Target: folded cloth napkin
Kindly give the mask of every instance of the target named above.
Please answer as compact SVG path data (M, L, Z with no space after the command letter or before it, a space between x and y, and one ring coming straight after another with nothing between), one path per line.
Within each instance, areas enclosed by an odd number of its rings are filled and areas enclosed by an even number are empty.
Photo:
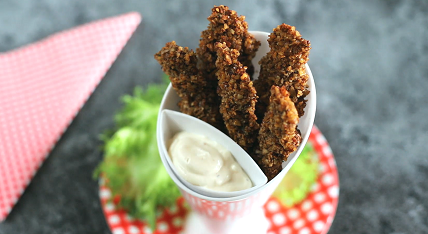
M53 35L41 41L19 49L0 55L0 221L4 220L44 160L98 84L117 57L141 21L141 17L138 13L132 12L123 15L102 20L85 25Z

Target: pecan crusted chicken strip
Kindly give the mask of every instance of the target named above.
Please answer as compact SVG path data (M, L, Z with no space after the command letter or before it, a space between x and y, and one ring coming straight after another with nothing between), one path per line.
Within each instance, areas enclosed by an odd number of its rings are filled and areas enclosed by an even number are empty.
M255 39L253 35L248 32L248 25L245 20L245 16L238 16L236 11L230 9L226 6L221 5L219 6L215 6L212 10L212 14L208 17L209 23L207 30L202 31L199 46L196 50L196 52L201 60L201 68L211 83L210 85L216 86L217 80L215 76L216 68L215 64L217 56L215 45L216 42L225 42L228 48L239 50L240 55L238 60L245 66L247 66L247 72L251 76L254 69L251 61L254 57L261 43Z
M273 179L282 169L282 162L287 159L289 155L297 149L301 141L301 136L297 126L299 119L297 111L293 103L289 97L289 94L284 86L280 87L276 86L272 86L271 90L270 103L261 125L258 138L259 144L259 148L255 153L255 157L257 162L269 180Z
M224 125L219 109L218 97L215 89L210 89L206 81L197 67L197 58L195 53L187 48L176 45L175 41L167 43L154 57L160 64L164 72L168 75L173 87L176 91L181 100L178 104L180 108L181 112L194 116L222 130Z
M222 114L226 127L231 138L247 151L252 150L257 138L257 134L259 127L255 113L255 107L257 100L256 91L250 78L246 71L247 67L243 66L238 60L239 53L238 50L228 48L225 43L216 43L217 55L216 65L217 67L218 87L217 91L219 96L221 97L220 112Z
M292 26L283 24L276 27L269 36L268 42L270 47L270 52L260 60L261 69L258 80L253 82L260 97L259 105L257 106L258 112L258 116L261 117L269 103L269 90L272 85L281 86L285 86L290 95L291 100L294 102L300 118L304 113L304 109L306 105L305 97L310 93L307 87L307 82L309 77L306 72L305 64L307 63L310 49L310 42L302 38L299 32Z

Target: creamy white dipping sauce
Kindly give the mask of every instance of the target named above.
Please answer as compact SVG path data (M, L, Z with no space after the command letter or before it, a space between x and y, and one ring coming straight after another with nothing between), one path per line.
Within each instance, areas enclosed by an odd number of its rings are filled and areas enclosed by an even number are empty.
M187 132L179 132L171 139L171 143L168 151L173 163L177 170L180 176L190 183L194 185L217 191L229 192L247 189L252 187L252 183L250 179L239 164L235 160L233 156L229 151L219 144L211 140L204 136Z

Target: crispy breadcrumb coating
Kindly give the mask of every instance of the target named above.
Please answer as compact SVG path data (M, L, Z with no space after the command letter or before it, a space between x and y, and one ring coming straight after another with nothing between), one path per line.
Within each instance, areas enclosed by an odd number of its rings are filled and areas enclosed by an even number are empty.
M246 71L247 67L243 66L238 60L239 54L238 50L228 48L225 42L221 43L216 43L217 59L215 64L217 68L218 87L217 92L221 98L220 109L220 113L221 113L230 137L240 145L244 150L248 151L252 149L257 139L257 132L259 129L259 125L257 122L257 118L254 112L257 99L256 91L250 78Z
M269 104L270 89L272 85L281 86L285 86L287 90L290 94L290 98L294 103L298 112L299 117L303 116L306 103L305 97L309 94L307 83L309 77L306 72L305 64L307 63L310 49L310 42L302 38L299 32L293 26L282 24L275 28L269 36L268 42L270 47L270 51L260 61L261 68L258 80L254 82L258 94L260 98L257 112L259 117L263 116L266 108Z
M202 76L202 72L197 67L197 58L195 52L186 47L183 47L176 45L175 40L167 43L154 57L160 64L164 72L168 75L173 87L176 91L181 100L178 104L182 113L188 114L198 118L222 130L224 125L219 109L219 99L215 90L208 86L206 79Z
M299 121L298 113L294 104L289 97L289 94L284 86L280 87L272 85L270 99L270 103L261 125L258 138L259 144L259 148L255 153L255 157L257 162L269 180L273 179L282 169L282 162L286 160L291 153L295 151L301 142L301 136L299 130L297 130L297 125Z
M208 28L202 32L199 47L195 50L201 60L201 70L203 70L206 77L212 85L216 86L216 82L217 80L215 76L216 68L215 64L217 57L215 46L216 42L225 42L228 48L239 50L240 55L238 59L244 66L247 66L247 72L251 76L254 69L251 61L254 57L261 43L255 39L253 35L248 32L248 25L245 20L245 16L238 16L235 10L231 10L226 6L221 5L219 6L215 6L212 10L212 14L208 17L209 23L210 21Z

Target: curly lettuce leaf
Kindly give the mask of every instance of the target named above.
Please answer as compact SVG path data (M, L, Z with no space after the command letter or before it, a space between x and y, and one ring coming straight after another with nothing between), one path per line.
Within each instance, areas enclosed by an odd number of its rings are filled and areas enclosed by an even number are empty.
M144 91L140 88L136 88L133 95L126 95L121 98L124 103L123 109L115 115L116 130L110 132L103 135L104 145L104 159L95 171L94 176L98 177L101 173L106 179L107 183L112 192L113 196L120 196L119 206L127 210L132 216L141 218L147 221L154 231L156 227L156 210L160 207L167 207L173 205L180 194L178 189L167 173L160 159L156 138L156 126L159 107L166 85L157 85L151 84Z

